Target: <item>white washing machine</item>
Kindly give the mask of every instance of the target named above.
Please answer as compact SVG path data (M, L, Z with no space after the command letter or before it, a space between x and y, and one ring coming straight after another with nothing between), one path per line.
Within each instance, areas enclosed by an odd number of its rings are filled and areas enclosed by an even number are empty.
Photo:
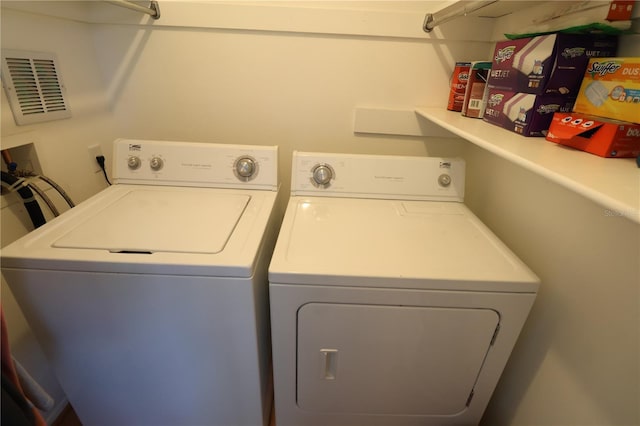
M117 140L114 144L113 185L2 250L2 271L53 367L63 389L84 425L126 426L193 425L255 426L268 424L272 400L267 269L279 225L276 203L277 193L277 147L134 140Z
M332 426L471 425L479 422L536 296L540 280L463 205L464 181L464 161L457 159L326 154L296 152L293 158L291 195L269 270L275 399L275 412L278 426Z

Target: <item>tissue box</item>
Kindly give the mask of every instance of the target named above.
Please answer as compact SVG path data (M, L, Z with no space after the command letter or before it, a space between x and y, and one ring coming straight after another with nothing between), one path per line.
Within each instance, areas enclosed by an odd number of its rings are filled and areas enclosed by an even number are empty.
M549 141L568 146L603 157L637 157L640 153L640 124L630 123L577 113L555 113L546 138Z
M488 85L513 92L537 94L559 94L576 97L581 81L590 57L599 57L614 56L617 49L617 37L612 36L579 35L569 34L551 34L539 36L498 42L495 48Z
M483 120L525 136L544 136L549 128L554 112L558 111L569 112L573 108L574 99L557 95L538 95L523 93L516 93L493 88L489 88L487 103Z
M640 57L633 58L598 58L590 60L584 76L576 102L574 111L617 120L640 123Z

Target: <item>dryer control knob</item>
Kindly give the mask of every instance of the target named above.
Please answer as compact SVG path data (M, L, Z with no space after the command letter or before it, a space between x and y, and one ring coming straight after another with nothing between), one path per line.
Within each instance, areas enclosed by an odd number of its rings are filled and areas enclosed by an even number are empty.
M135 156L129 156L127 162L128 168L132 170L137 170L141 165L141 161L139 157Z
M331 181L334 177L334 172L332 168L327 164L318 164L312 168L312 183L317 187L327 188L330 185Z
M252 158L248 156L244 156L239 158L235 161L234 168L234 172L237 178L243 181L248 181L256 176L258 167L258 163Z
M162 169L164 165L164 162L162 158L158 157L153 157L150 161L150 168L154 171L158 171Z
M451 183L451 177L447 174L441 174L438 178L438 182L440 186L444 187L448 187Z

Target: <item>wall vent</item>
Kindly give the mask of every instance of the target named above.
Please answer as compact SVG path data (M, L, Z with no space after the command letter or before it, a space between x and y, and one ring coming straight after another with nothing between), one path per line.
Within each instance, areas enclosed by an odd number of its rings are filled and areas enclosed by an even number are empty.
M47 53L7 50L2 50L2 80L16 123L22 125L61 119L70 117L71 113L64 96L65 90L60 74L57 68L55 55Z

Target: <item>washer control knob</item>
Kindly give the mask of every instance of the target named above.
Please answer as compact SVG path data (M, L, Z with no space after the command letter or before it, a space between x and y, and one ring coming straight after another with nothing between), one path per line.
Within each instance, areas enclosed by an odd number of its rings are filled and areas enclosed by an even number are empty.
M248 181L252 179L256 175L258 166L256 161L252 158L248 156L244 156L239 158L235 161L234 168L234 172L238 178L243 181Z
M127 162L128 168L132 170L136 170L140 168L141 164L141 161L139 157L135 156L129 156Z
M438 178L438 184L443 187L448 187L451 183L451 177L447 174L441 174Z
M154 171L158 171L162 169L164 165L164 162L162 158L156 156L150 159L150 168Z
M313 167L312 172L312 182L316 187L320 187L325 188L329 186L331 181L334 177L334 172L332 168L327 164L318 164Z

